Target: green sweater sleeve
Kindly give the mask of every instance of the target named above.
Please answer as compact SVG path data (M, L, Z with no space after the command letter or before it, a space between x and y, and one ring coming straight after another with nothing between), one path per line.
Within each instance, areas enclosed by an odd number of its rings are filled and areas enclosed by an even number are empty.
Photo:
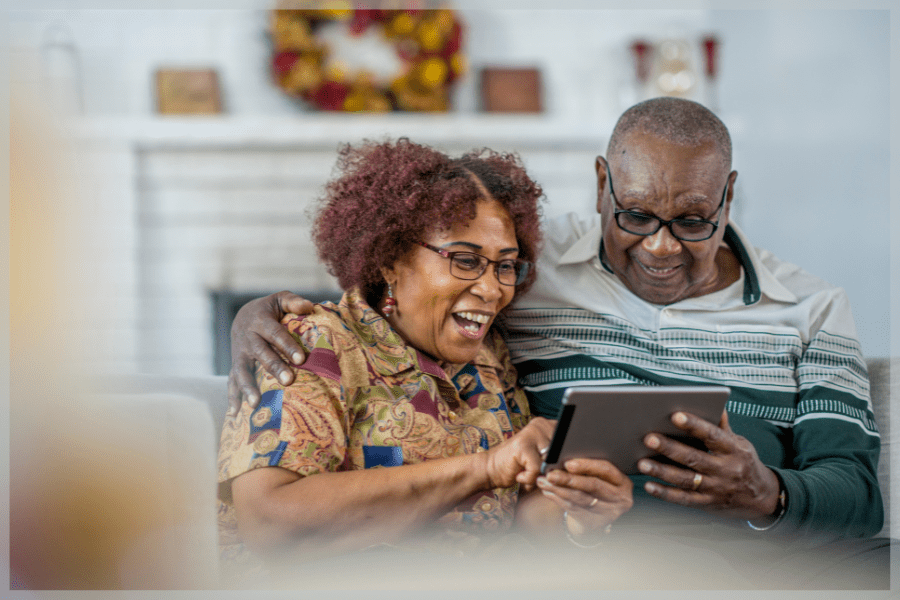
M787 508L783 520L774 528L805 540L822 542L839 537L868 537L878 532L883 525L884 509L877 477L877 468L881 444L869 396L868 378L859 345L854 336L830 333L840 328L831 326L841 311L850 311L844 297L840 296L836 305L829 306L820 319L820 326L811 337L801 357L796 371L799 388L790 438L792 451L781 465L770 465L782 477L787 495ZM849 316L841 314L840 319L846 322Z
M883 525L884 509L876 473L880 449L880 440L869 405L855 396L816 386L801 394L792 434L794 454L788 468L773 467L784 482L787 498L787 507L783 520L775 527L782 533L820 544L839 537L868 537L878 532Z

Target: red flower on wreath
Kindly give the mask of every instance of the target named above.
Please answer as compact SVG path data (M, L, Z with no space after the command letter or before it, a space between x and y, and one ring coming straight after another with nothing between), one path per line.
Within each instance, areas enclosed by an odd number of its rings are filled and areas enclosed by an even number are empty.
M344 103L349 92L348 86L334 81L327 81L311 93L311 100L319 107L324 110L333 111L338 111L343 110Z
M283 51L276 54L273 60L273 65L276 76L282 76L288 73L297 61L298 57L297 53L290 51Z

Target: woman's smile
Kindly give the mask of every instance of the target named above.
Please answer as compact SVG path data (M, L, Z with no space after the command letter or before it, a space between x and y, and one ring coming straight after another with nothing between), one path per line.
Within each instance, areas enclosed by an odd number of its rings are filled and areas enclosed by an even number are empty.
M493 319L493 315L482 314L477 312L467 312L461 312L453 313L453 317L461 330L462 335L476 339L481 339L484 335L489 327Z

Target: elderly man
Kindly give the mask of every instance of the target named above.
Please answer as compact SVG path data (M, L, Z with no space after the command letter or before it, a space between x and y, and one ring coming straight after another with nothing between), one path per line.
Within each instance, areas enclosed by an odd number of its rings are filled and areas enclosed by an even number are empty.
M611 136L606 158L597 157L597 213L592 219L571 214L547 223L537 285L506 313L501 325L535 414L556 418L563 391L570 386L606 384L677 385L712 383L728 385L733 391L721 423L711 423L689 415L675 414L675 424L705 445L705 452L660 435L648 434L645 444L671 460L641 460L635 483L635 509L622 520L633 526L659 529L704 513L704 525L720 524L706 539L764 541L739 560L777 559L770 544L811 546L874 535L883 525L883 509L876 473L880 444L868 395L868 380L845 292L751 245L729 218L737 172L731 169L731 142L727 129L715 115L697 103L671 98L656 98L632 107L621 116ZM297 297L283 292L254 302L241 310L233 330L233 372L228 391L234 406L243 392L252 402L258 395L249 368L256 359L271 373L291 374L266 340L286 356L302 361L302 352L275 320L284 312L306 310ZM838 542L837 561L861 554L886 556L886 544L855 545Z

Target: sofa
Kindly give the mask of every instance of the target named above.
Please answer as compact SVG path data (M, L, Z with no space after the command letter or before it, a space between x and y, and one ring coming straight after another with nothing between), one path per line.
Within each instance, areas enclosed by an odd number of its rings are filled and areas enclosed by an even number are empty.
M91 414L91 431L98 426L116 432L116 456L144 466L137 483L128 484L142 493L153 494L160 506L152 518L127 514L129 503L99 495L92 504L96 513L127 513L117 518L125 522L141 521L127 539L114 538L119 548L112 559L116 564L108 567L113 574L111 587L184 589L217 587L222 578L216 562L215 461L218 439L227 409L226 376L180 377L135 374L95 377L84 383L79 403ZM889 408L891 396L900 397L900 358L884 359L868 360L873 404L882 439L882 450L878 474L886 508L885 521L881 536L899 537L900 507L890 505L890 480L900 481L900 445L893 436ZM105 451L82 451L79 461L109 460ZM154 482L152 489L140 490L141 481ZM66 587L79 587L76 582Z

